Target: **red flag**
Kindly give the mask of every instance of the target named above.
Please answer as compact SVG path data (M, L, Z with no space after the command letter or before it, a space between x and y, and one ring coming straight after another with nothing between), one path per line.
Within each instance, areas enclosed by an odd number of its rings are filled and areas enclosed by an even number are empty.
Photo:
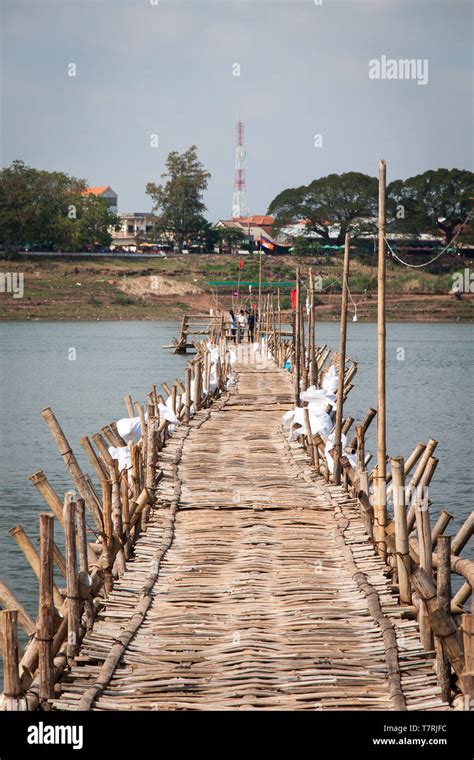
M291 291L291 299L292 309L294 310L296 309L297 301L297 291L298 290L294 289L292 290Z
M240 259L239 264L239 268L242 269L243 267L243 261L244 260Z

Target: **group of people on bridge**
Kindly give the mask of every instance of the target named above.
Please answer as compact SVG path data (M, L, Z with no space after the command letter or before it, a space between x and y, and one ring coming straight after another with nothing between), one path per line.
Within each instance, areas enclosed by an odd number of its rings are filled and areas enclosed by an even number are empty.
M232 309L229 312L229 320L228 320L231 338L234 343L243 341L247 337L248 342L253 342L254 336L258 321L258 311L255 309L250 310L241 308L237 315Z

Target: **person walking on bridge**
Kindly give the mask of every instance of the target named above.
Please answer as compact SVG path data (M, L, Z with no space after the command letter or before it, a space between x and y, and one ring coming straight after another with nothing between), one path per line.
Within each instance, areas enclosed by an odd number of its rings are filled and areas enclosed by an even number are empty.
M237 324L237 319L233 310L232 309L229 311L230 319L230 328L231 338L234 343L236 342Z

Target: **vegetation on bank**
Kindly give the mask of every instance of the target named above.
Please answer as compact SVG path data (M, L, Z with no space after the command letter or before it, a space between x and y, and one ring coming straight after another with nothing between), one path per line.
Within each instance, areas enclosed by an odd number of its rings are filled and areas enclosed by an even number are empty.
M191 255L165 259L90 259L86 261L63 258L0 262L0 272L24 273L24 296L16 299L8 292L0 292L0 320L110 320L171 319L178 318L185 312L230 307L235 286L215 287L207 283L218 281L238 281L240 272L242 281L258 281L259 257L254 255L243 257L243 269L239 269L239 257L220 255ZM392 262L387 263L388 319L393 320L471 321L473 317L473 295L466 292L458 301L449 292L453 283L453 273L462 272L466 264L462 259L444 259L437 273L406 269ZM320 319L335 319L338 314L341 285L341 256L311 258L298 261L289 256L281 257L262 257L264 282L293 282L297 265L312 266L316 276L321 278L322 291L317 296ZM351 263L349 286L361 320L375 320L377 276L375 262L355 259ZM290 287L281 290L281 303L285 308L290 306ZM250 298L248 286L240 286L242 300ZM257 288L253 286L252 298L256 297Z

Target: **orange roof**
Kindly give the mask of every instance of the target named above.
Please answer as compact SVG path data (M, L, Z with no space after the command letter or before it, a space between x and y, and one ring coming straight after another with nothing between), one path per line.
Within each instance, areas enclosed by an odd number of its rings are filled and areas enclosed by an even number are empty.
M239 217L232 220L237 221L241 223L248 223L260 226L265 225L269 226L273 225L274 221L274 217L267 215L255 215L247 217Z
M102 195L105 191L113 189L109 186L96 186L98 187L94 187L86 188L83 192L84 195L88 194L92 194L96 196L98 196Z

